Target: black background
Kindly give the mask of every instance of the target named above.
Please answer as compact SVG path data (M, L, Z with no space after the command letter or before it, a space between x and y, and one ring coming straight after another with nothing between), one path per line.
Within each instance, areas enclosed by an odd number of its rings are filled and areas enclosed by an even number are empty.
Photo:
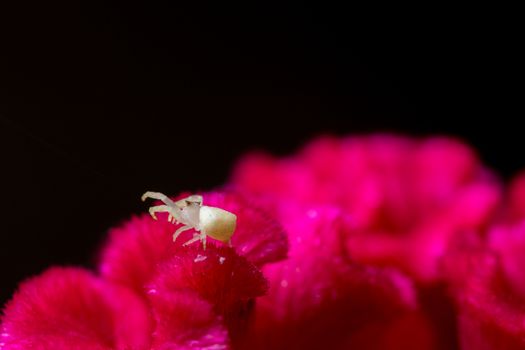
M247 1L243 3L207 2L103 2L43 1L36 3L19 2L0 5L0 175L1 183L0 272L0 304L11 295L19 281L54 264L92 264L94 254L109 227L146 208L139 200L140 193L150 189L171 193L212 188L224 182L236 157L254 147L278 154L290 153L311 136L326 132L338 134L389 131L421 135L442 133L460 136L477 148L484 161L505 177L524 167L522 109L515 109L518 93L512 82L519 82L517 66L520 41L513 41L513 22L490 8L436 5L342 6L327 2L275 1Z

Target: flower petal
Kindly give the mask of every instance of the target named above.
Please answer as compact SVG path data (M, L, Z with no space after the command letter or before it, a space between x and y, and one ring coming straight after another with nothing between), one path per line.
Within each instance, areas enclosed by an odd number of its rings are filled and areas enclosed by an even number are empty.
M245 333L245 329L253 308L253 299L266 293L267 289L267 282L260 271L246 259L236 254L232 248L210 244L205 251L200 247L193 246L181 248L173 258L160 266L158 275L149 286L149 293L157 294L167 290L171 293L182 292L194 292L212 305L214 311L224 317L232 342L236 343L241 335Z
M2 349L53 349L57 350L76 349L100 350L105 349L148 349L151 329L151 320L147 309L140 299L127 289L110 284L79 268L51 268L39 276L30 279L22 284L12 300L7 304L2 321L2 334L0 342Z
M173 256L176 246L172 241L172 235L175 230L175 226L167 221L166 215L162 213L157 215L160 220L153 220L148 214L133 218L122 226L112 229L109 234L109 238L101 253L99 268L101 275L107 279L129 287L141 295L145 295L144 285L155 275L158 264Z
M200 298L196 293L188 291L178 291L156 290L148 295L156 324L153 336L152 350L162 350L173 349L184 350L188 349L213 350L224 350L229 349L229 342L228 333L220 317L213 312L212 305Z
M493 228L489 233L488 239L488 243L494 252L498 254L501 267L501 272L506 281L515 293L519 295L525 300L525 281L523 273L525 269L525 221L520 224L514 225L510 227L506 227L502 226Z
M516 350L525 348L525 305L523 297L514 290L504 274L504 266L501 266L497 253L488 249L479 238L472 235L464 235L446 259L446 268L452 289L459 311L459 329L461 348L467 350L497 350L501 349Z
M157 290L167 290L171 291L186 290L194 291L205 300L211 303L220 314L224 314L233 306L241 302L246 302L253 298L263 295L267 289L267 283L261 272L245 258L240 256L231 248L224 246L217 246L210 243L205 251L201 246L191 246L179 248L174 256L159 267L157 277L148 285L148 294Z
M387 330L388 322L415 306L414 291L410 281L396 272L364 267L352 263L343 255L340 236L342 228L337 209L325 208L311 209L302 214L290 208L285 226L289 234L291 248L288 260L266 266L263 271L270 281L269 294L257 299L254 324L245 340L245 347L261 349L286 349L290 348L313 349L324 347L332 349L353 348L364 341L370 343L379 336L378 332Z
M500 203L501 195L500 184L490 172L484 168L474 151L461 141L448 137L433 137L421 139L384 134L373 134L346 138L324 137L311 141L295 155L282 159L258 155L247 156L240 161L233 174L232 182L242 190L270 197L277 206L281 203L293 203L297 205L330 205L338 207L352 219L354 230L346 237L348 250L358 261L380 266L389 266L401 269L412 276L421 284L440 282L439 262L453 236L462 230L478 230L486 226Z
M508 194L509 192L508 205L508 211L507 215L511 221L522 221L525 217L525 171L521 171L519 174L514 177L509 185Z
M295 200L299 198L307 199L311 199L311 192L313 179L305 168L299 164L295 160L283 159L284 160L276 159L266 154L258 153L253 153L244 156L239 160L233 173L232 182L237 187L248 193L260 196L264 196L269 194L273 196L278 195L282 197L288 197Z

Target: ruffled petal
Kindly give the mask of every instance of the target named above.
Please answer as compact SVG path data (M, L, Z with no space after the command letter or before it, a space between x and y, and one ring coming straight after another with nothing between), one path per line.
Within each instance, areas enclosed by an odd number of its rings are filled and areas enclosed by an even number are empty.
M148 214L133 218L120 227L114 228L110 231L108 240L101 253L99 267L100 274L107 279L129 287L139 294L145 296L144 286L156 274L157 266L162 262L172 257L176 249L181 243L176 244L172 243L172 235L176 228L173 224L169 223L165 214L161 213L157 215L159 219L154 221Z
M244 336L247 323L253 311L253 299L266 293L267 289L267 282L258 268L243 257L237 255L232 248L210 244L205 251L198 247L181 248L173 258L160 266L158 275L149 286L149 293L157 294L167 291L171 293L186 292L194 292L200 297L212 305L214 311L223 317L232 342L236 345L240 337Z
M155 321L155 329L153 333L153 339L152 350L166 350L170 349L185 350L193 349L206 350L226 350L230 348L228 333L220 317L213 310L212 305L201 298L195 293L190 291L181 291L153 290L148 294Z
M269 155L262 153L252 153L242 157L238 162L233 172L232 179L232 183L244 192L264 197L268 195L273 196L277 195L284 198L288 197L294 200L300 199L309 200L313 199L314 194L310 191L313 187L315 179L309 173L307 168L292 159L276 159Z
M242 190L269 198L278 207L282 202L305 206L312 205L329 205L338 207L352 219L354 230L345 238L349 241L344 243L351 254L360 262L398 268L409 274L422 284L440 282L439 262L453 236L465 230L480 230L489 223L501 202L501 191L499 182L481 163L474 151L461 141L448 137L433 137L421 139L384 134L372 134L345 138L323 137L310 142L296 154L286 158L273 158L269 156L249 155L241 160L233 173L232 182Z
M110 284L79 268L51 268L39 276L30 279L22 284L13 298L5 308L2 323L1 348L6 350L15 349L51 349L55 350L86 349L92 350L127 349L133 350L148 349L152 324L147 308L140 299L127 289Z
M451 252L445 261L452 292L458 307L459 333L462 350L495 350L504 349L512 350L525 349L525 303L523 297L514 289L505 275L504 266L500 266L500 260L497 252L490 250L479 238L472 235L465 235Z
M238 304L247 302L251 299L264 294L267 289L267 283L259 269L245 258L238 255L232 248L210 244L205 251L199 246L191 246L180 248L172 258L159 266L158 273L155 278L148 286L148 293L153 293L157 290L165 290L174 291L185 290L194 291L207 302L211 303L216 311L221 314L227 313L232 307Z
M323 348L338 349L356 348L367 349L373 347L358 347L362 345L370 346L389 329L390 322L396 317L416 307L415 293L410 281L399 273L353 264L342 254L341 239L342 222L337 210L332 208L315 208L304 212L295 208L290 208L286 211L288 219L285 223L285 227L289 233L291 248L288 260L266 266L263 271L270 281L270 289L268 295L258 298L254 315L255 319L248 336L245 340L245 348L262 349L286 349L290 348L313 349Z
M525 281L524 277L525 265L525 222L509 227L502 226L493 228L488 234L489 244L492 249L499 257L499 261L501 265L501 272L506 281L515 293L521 295L525 303Z
M507 216L510 221L522 221L525 217L525 171L521 171L520 173L513 178L509 185L508 194L508 201Z

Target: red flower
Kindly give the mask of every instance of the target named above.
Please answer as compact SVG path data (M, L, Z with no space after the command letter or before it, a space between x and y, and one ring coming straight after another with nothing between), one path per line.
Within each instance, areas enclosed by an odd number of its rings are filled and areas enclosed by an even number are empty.
M373 135L340 139L327 137L315 140L291 157L278 159L262 154L249 155L241 160L234 172L232 182L238 189L264 197L283 222L290 216L282 209L287 206L308 207L330 206L339 208L342 216L339 245L345 249L344 255L353 261L369 267L397 269L409 275L418 287L415 297L419 305L413 313L404 314L397 326L389 325L391 337L399 339L408 333L422 335L420 345L410 344L397 348L429 348L430 344L439 348L448 349L455 346L454 308L444 291L441 261L452 239L463 232L481 230L488 225L500 202L500 184L489 171L485 169L472 150L461 142L450 138L436 137L421 140L387 135ZM292 258L277 265L282 265L293 262ZM270 297L273 282L270 273ZM388 348L383 342L378 348Z
M158 293L151 293L149 298L155 325L155 330L152 336L151 350L179 349L184 350L188 349L219 350L229 349L229 336L225 325L221 317L214 312L212 305L204 300L195 293L188 291L179 291L175 292L165 290Z
M499 184L481 164L472 150L460 142L450 138L438 137L420 140L384 135L374 135L365 137L353 137L344 139L324 138L313 141L295 156L279 159L259 154L246 156L239 164L234 173L233 183L244 191L264 196L272 203L291 203L316 204L323 203L341 208L346 215L351 216L353 228L345 238L345 244L351 256L359 262L381 266L394 266L406 272L422 283L440 281L439 262L451 238L459 232L466 230L477 230L485 226L499 202L500 194Z
M81 349L144 349L149 344L152 324L146 304L126 288L113 285L82 269L76 268L53 268L23 283L13 298L5 307L0 344L2 349L54 349L58 350Z
M401 325L417 308L413 287L407 278L394 271L362 266L346 259L341 241L344 227L339 209L320 207L307 210L286 206L285 223L289 236L291 248L288 259L265 267L264 274L269 279L270 289L268 294L258 299L255 306L254 321L243 345L243 349L392 349L403 348L408 349L429 348L428 334L419 334L411 339L412 347L403 347L399 338L391 332L394 328ZM426 330L424 325L416 329Z
M182 247L183 238L174 243L170 240L175 227L160 214L158 222L147 216L136 218L111 231L109 240L100 257L100 277L79 268L56 268L26 282L6 307L2 321L2 349L29 349L226 349L232 347L239 349L266 348L316 348L324 344L338 349L351 345L355 348L370 349L399 343L391 328L404 328L417 307L412 286L408 280L396 272L361 266L348 260L341 239L346 227L344 217L337 208L321 207L306 211L296 206L282 206L284 223L293 242L289 258L285 259L288 248L287 237L279 224L254 202L234 193L212 193L203 195L206 204L219 206L236 214L238 219L236 234L232 237L233 248L211 242L205 251L200 244ZM270 293L264 297L269 284L259 269L269 262L274 262L264 269L270 283Z
M157 222L148 216L136 218L111 232L109 241L101 255L101 278L81 269L68 268L64 269L55 268L22 284L19 291L7 305L2 321L2 349L227 349L241 337L251 312L254 298L266 293L267 283L257 266L286 257L287 243L285 233L271 217L249 205L247 200L235 194L212 193L203 196L209 205L220 204L225 209L234 209L238 217L237 237L233 239L233 248L210 242L205 250L198 244L182 248L183 239L172 243L173 226L161 216Z
M111 230L108 241L100 253L98 275L79 268L54 268L24 283L3 310L0 349L247 349L358 349L385 350L449 349L455 346L454 310L442 286L448 282L459 312L460 339L463 349L525 349L525 284L520 276L525 266L525 180L514 181L506 208L496 217L500 196L499 184L466 145L449 138L414 139L382 135L343 139L325 138L314 141L294 156L280 160L265 155L247 156L234 172L233 191L203 193L204 204L224 209L236 214L237 224L230 247L211 238L205 250L200 243L182 246L194 233L191 229L173 242L174 225L168 222L167 213L159 213L157 222L145 214Z

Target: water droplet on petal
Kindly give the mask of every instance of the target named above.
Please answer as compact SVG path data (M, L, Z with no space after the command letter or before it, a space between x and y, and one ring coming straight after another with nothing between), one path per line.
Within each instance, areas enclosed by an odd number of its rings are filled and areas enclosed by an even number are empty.
M207 257L202 255L198 254L196 258L194 260L195 263L203 261L207 259Z

